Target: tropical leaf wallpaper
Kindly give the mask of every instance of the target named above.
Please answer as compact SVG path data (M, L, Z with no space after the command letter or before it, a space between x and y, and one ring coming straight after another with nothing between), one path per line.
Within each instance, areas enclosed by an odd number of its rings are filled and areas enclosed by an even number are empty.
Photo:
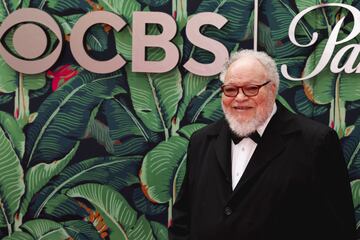
M0 57L0 238L10 240L55 239L109 239L113 240L154 239L167 240L167 228L172 222L172 206L176 198L184 176L186 153L189 138L193 132L222 117L218 76L203 77L187 72L182 66L191 57L203 63L213 62L212 54L191 44L185 36L185 29L188 17L200 12L215 12L224 16L230 21L220 30L207 25L200 30L203 34L219 41L231 52L244 48L253 48L253 0L247 0L74 0L5 0L0 3L0 22L17 9L30 7L41 9L52 15L62 28L66 42L61 57L51 69L41 74L33 75L22 74L13 70ZM351 180L357 223L360 227L360 87L359 74L335 74L326 68L316 78L303 81L289 81L282 76L278 100L292 111L324 123L335 129L340 137ZM312 71L317 63L332 29L341 16L347 16L341 33L345 35L351 31L353 20L344 9L334 7L315 11L303 19L301 25L296 31L297 41L307 43L314 31L319 32L319 39L315 45L307 48L300 48L292 44L288 36L288 27L295 15L305 8L318 4L320 0L260 0L259 17L259 49L267 52L275 58L279 66L285 63L290 66L290 76L302 77ZM181 58L178 66L167 73L149 74L131 72L132 26L132 15L133 11L162 11L174 17L178 26L178 33L173 41L179 49ZM88 52L93 58L101 60L110 58L116 54L121 54L128 63L123 69L110 74L97 74L86 71L75 61L70 52L69 42L72 27L80 17L91 11L104 11L115 12L129 23L121 32L117 32L107 25L96 25L87 32L85 43ZM147 60L161 60L165 55L161 49L149 48L147 52ZM12 42L14 29L9 31L2 41L16 55ZM346 3L360 9L360 0L330 0L326 2ZM49 53L57 45L57 39L49 32ZM156 25L148 25L148 34L158 34L162 30ZM359 43L360 37L352 42Z

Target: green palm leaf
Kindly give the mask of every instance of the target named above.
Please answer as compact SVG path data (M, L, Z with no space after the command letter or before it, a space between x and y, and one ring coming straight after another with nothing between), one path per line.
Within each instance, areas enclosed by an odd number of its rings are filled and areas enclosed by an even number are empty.
M159 7L168 3L170 1L168 0L137 0L141 3L154 7Z
M313 28L316 29L327 29L336 23L336 15L340 8L341 7L326 7L324 8L320 8L312 11L306 14L304 17L309 25ZM299 11L302 11L307 8L323 3L325 1L319 0L295 0L296 6L298 7ZM331 1L326 1L326 3L343 3L343 0L329 0Z
M274 52L274 56L277 58L290 58L293 56L305 56L310 54L311 52L311 48L301 48L296 46L289 40L288 39L280 40L273 39L275 46ZM297 41L301 44L308 44L309 42L308 38L307 37L299 36L298 38L297 36Z
M30 5L30 0L22 0L22 3L21 8L28 8Z
M90 11L92 9L91 5L86 2L88 1L80 0L63 1L53 0L31 0L30 3L30 7L38 8L43 9L59 12L59 13L68 11L72 10L76 10L80 9L86 12Z
M302 89L295 91L295 103L297 112L310 118L313 118L321 115L327 112L328 111L328 107L327 106L319 105L315 104L308 100Z
M92 224L84 221L78 220L72 220L64 223L63 224L64 227L71 237L75 240L90 240L88 239L95 240L103 240L98 232Z
M57 21L61 27L65 35L70 35L71 33L71 31L76 22L80 19L79 18L83 16L83 14L73 14L75 15L61 16L54 15L54 17Z
M258 33L258 37L259 45L263 47L267 51L265 52L271 56L275 55L275 45L273 39L272 41L271 28L265 24L261 22L259 22Z
M104 10L112 12L117 14L121 16L127 23L132 24L132 16L134 11L140 11L141 7L139 3L135 0L98 0L99 4L104 7Z
M331 72L329 68L326 68L319 74L315 77L311 79L304 81L304 89L307 96L310 100L318 104L327 104L331 102L334 97L334 92L335 82L338 76L338 75ZM311 73L319 62L321 55L325 48L327 40L322 40L318 45L312 54L308 58L304 70L304 77Z
M179 122L182 120L186 112L186 110L189 104L193 98L197 96L202 92L206 90L206 87L212 78L208 77L199 76L191 73L187 73L184 78L182 83L183 87L183 98L182 98L180 103L179 104L178 112L176 117L176 121Z
M87 1L79 0L63 1L51 0L47 0L47 7L50 9L52 9L58 12L62 12L67 11L74 9L81 9L89 11L92 10L90 5L85 2Z
M0 195L1 200L0 211L0 226L7 226L10 233L11 233L11 229L10 225L14 222L14 218L20 204L20 200L25 190L23 170L21 166L19 157L13 147L12 142L8 137L2 127L0 127L0 167L1 171L0 180Z
M198 130L206 126L206 124L200 123L196 123L194 124L190 124L183 127L178 131L180 135L184 137L189 140L192 134Z
M34 220L28 221L20 227L29 233L35 238L33 239L52 240L65 240L69 238L70 237L66 231L61 224L58 223L50 220L44 219L38 219Z
M74 216L79 216L77 217L85 219L84 218L88 217L89 213L74 199L67 196L63 194L55 194L47 203L44 208L44 214L47 218L56 219L74 219Z
M9 114L5 112L0 111L0 125L5 132L11 142L11 144L16 152L18 157L21 160L23 158L25 146L25 136L14 118Z
M344 156L347 166L347 167L351 174L351 172L357 173L359 171L360 167L360 119L358 116L358 118L354 124L355 127L351 133L348 137L342 139L342 143Z
M296 10L292 9L292 0L272 0L268 1L261 1L259 19L261 23L259 25L259 44L266 47L266 51L277 58L284 58L296 56L303 56L308 55L311 49L307 48L300 48L294 45L288 38L288 31L290 23L297 14ZM301 19L296 30L297 41L303 44L307 44L311 39L311 29L306 25L302 19Z
M139 217L134 227L131 228L128 232L128 239L131 240L155 240L155 239L152 233L152 229L150 225L149 220L148 222L143 214L141 217Z
M109 185L119 190L126 186L128 186L140 182L137 176L141 158L140 156L127 156L125 157L101 157L85 160L79 163L70 166L65 169L55 178L40 192L32 205L30 215L33 216L38 217L51 198L64 189L71 188L85 182L88 183L96 183Z
M100 52L106 50L108 47L108 33L106 33L103 26L99 24L94 26L93 26L86 32L85 39L85 43L88 49L88 50L92 50ZM70 35L73 27L79 19L79 18L83 16L83 14L73 14L75 15L63 16L64 17L54 15L54 17L62 28L65 34L66 35Z
M250 17L253 10L254 4L252 0L244 0L240 1L236 0L225 0L221 1L215 0L203 0L195 13L206 12L211 12L219 14L226 18L228 21L226 25L220 30L212 26L206 26L201 29L202 34L220 42L226 47L230 53L240 41L246 40L245 37L251 37L246 35L246 30L249 25ZM185 60L191 57L202 63L208 63L213 61L213 54L197 47L193 47L191 43L187 42L184 50Z
M358 179L351 181L351 185L353 200L355 210L360 204L360 179Z
M290 76L299 78L302 76L304 67L306 62L307 58L306 56L297 56L299 57L278 58L275 59L279 73L280 73L280 69L283 64L286 64L288 67L288 72ZM278 92L281 93L286 90L293 87L302 85L302 81L293 81L286 79L282 74L278 74L280 75L280 81L279 88Z
M120 97L105 101L102 106L102 110L106 117L106 121L108 125L110 137L112 141L115 155L120 156L138 154L145 154L155 144L161 140L161 136L150 131L137 117L133 110L131 105L127 102L125 98Z
M38 110L38 115L34 123L30 125L28 132L28 141L26 147L26 154L28 161L28 166L32 166L39 162L49 162L61 158L71 150L78 140L83 138L93 110L104 100L124 91L119 85L119 79L122 75L118 73L110 74L106 76L83 71L76 76L47 98L42 104Z
M175 202L177 197L179 193L183 182L185 177L186 171L186 164L187 154L185 154L179 165L179 166L175 174L172 189L173 193L173 202Z
M132 102L136 113L145 125L151 130L155 132L164 132L166 134L171 125L171 122L176 112L178 103L182 95L181 80L181 75L177 67L175 69L166 73L158 74L132 73L129 64L126 68L131 96Z
M134 203L134 207L136 211L147 216L154 216L165 213L167 209L167 204L160 204L154 203L150 201L147 199L142 190L140 186L139 188L134 189L133 193L132 194L132 202Z
M22 81L22 87L27 90L37 90L45 86L46 82L46 78L44 73L32 75L23 74L19 74L8 65L5 63L4 59L0 58L0 70L2 74L0 78L0 91L6 93L10 93L16 91L17 88L21 87L20 85L20 81Z
M127 24L122 30L118 32L114 30L113 31L115 39L115 44L117 52L118 53L127 61L131 61L132 59L132 30Z
M43 73L39 74L29 75L25 74L23 75L24 79L24 88L28 90L37 90L44 87L46 83L46 78L45 73Z
M8 236L2 239L3 240L36 240L29 234L24 232L16 231L18 232L14 232L11 236Z
M73 149L62 159L53 162L49 164L43 163L36 165L28 170L25 177L26 187L26 193L21 204L20 216L24 216L26 212L31 200L35 193L36 193L43 187L47 184L50 179L61 172L67 165L73 157L78 149L79 143L77 143Z
M151 221L150 224L153 230L153 233L156 239L159 240L168 240L168 228L163 225L157 222Z
M188 9L187 5L188 5L187 1L181 0L173 0L172 3L172 14L174 17L175 18L176 16L176 21L179 31L182 31L185 26L186 26L188 18Z
M108 32L107 34L104 30L104 27L101 25L95 25L89 29L86 35L86 39L85 43L87 46L89 50L91 50L99 52L105 51L108 47Z
M262 1L260 8L260 20L266 18L267 21L271 30L272 36L274 38L277 40L280 40L288 37L288 31L290 24L295 16L298 14L291 6L292 2L291 0L271 0L269 1ZM310 41L311 34L310 30L301 19L299 25L301 26L296 29L296 34L302 36L308 36Z
M197 9L196 13L205 12L213 12L221 15L225 17L229 22L223 27L222 31L214 31L210 29L205 32L207 36L217 37L213 39L222 39L229 38L237 42L243 40L245 32L246 27L248 26L250 17L254 7L253 1L249 0L238 1L234 0L225 0L221 1L215 0L203 0Z
M159 144L147 154L144 158L141 169L140 176L141 183L142 187L144 193L150 201L158 203L167 203L172 197L172 183L177 169L186 152L188 142L185 138L174 136L163 142Z
M211 100L204 108L201 114L201 119L199 116L199 121L203 122L208 123L214 122L224 117L223 112L221 106L221 98L218 94L218 96Z
M89 123L88 127L85 134L85 138L87 138L91 137L97 140L98 143L105 147L106 151L111 154L114 154L114 149L112 141L111 137L110 139L109 127L100 121L96 119L92 119Z
M219 119L223 116L220 105L220 90L221 82L215 78L208 86L206 90L197 97L192 100L189 106L185 116L188 123L203 122L207 123L212 122Z
M145 141L150 141L150 136L147 129L143 125L136 117L130 108L129 104L127 104L124 100L120 99L113 99L104 101L104 112L106 115L110 130L110 134L113 139L117 139L121 140L121 137L125 137L128 135L135 135L142 136Z
M5 0L0 2L0 22L3 22L6 17L11 13L14 11L20 6L21 0Z
M109 131L110 131L108 126L104 123L102 122L105 120L99 120L95 118L98 114L101 104L99 104L92 112L88 126L86 131L84 135L84 139L90 138L94 138L97 142L105 148L108 153L113 154L114 154L114 149L112 139L111 139Z
M0 105L6 104L7 103L13 100L14 96L10 94L1 94L0 97Z
M355 101L360 99L360 88L359 77L357 73L352 73L350 74L343 74L341 80L339 88L339 92L340 98L344 100L345 101Z
M0 91L6 93L10 93L15 91L17 87L17 75L15 71L5 62L3 58L0 57L0 70L2 74L1 73L0 82Z
M114 190L110 187L104 185L94 184L83 184L68 190L66 194L71 197L77 198L81 198L85 199L91 203L100 213L104 220L111 230L110 235L110 239L128 239L127 236L126 231L128 231L136 224L137 214L131 207L126 200L121 194Z

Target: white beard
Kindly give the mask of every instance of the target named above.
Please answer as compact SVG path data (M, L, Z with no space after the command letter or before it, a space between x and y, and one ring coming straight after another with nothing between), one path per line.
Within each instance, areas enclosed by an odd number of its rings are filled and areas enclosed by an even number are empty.
M222 108L226 119L228 123L231 130L236 134L241 137L244 137L249 135L257 130L260 126L264 124L270 115L272 111L273 105L273 101L268 101L269 104L266 105L264 109L259 109L259 111L254 119L252 119L245 121L240 121L229 112L227 110L222 103Z

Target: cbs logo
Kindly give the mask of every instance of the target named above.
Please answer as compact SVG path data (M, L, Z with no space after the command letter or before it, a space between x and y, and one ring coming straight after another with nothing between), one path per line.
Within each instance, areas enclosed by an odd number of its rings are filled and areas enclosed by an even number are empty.
M33 8L24 8L11 13L3 22L0 27L0 36L1 40L14 26L20 25L14 31L12 42L18 57L12 54L0 43L0 55L8 65L18 72L29 74L36 74L48 70L57 60L61 54L63 43L63 35L58 23L46 12ZM132 72L139 72L158 73L170 71L178 64L180 55L177 46L171 41L177 33L177 25L175 21L170 15L160 12L134 12L132 27ZM99 61L92 58L87 54L83 43L86 32L91 26L101 23L110 25L117 33L128 24L121 17L113 13L105 11L94 11L82 16L75 24L71 32L70 47L73 57L84 68L95 73L111 73L123 67L127 62L118 54L111 59L103 61ZM212 25L221 30L228 20L217 13L203 12L192 16L187 23L185 32L189 41L194 45L210 52L215 56L212 63L202 64L191 58L184 64L184 68L192 73L203 76L210 76L218 74L222 69L223 64L227 61L229 53L224 45L217 41L203 35L199 29L205 25ZM163 48L165 55L161 61L152 61L146 60L146 51L147 47ZM58 39L58 43L53 51L49 54L44 54L48 49L49 40L45 31L45 27L51 30ZM146 24L161 24L162 30L159 35L146 35Z

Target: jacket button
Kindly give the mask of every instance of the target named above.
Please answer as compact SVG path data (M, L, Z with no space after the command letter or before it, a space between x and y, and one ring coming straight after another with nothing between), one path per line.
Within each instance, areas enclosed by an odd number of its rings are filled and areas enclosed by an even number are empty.
M225 215L229 216L230 215L232 214L232 209L231 208L227 206L228 207L225 207L224 211Z

